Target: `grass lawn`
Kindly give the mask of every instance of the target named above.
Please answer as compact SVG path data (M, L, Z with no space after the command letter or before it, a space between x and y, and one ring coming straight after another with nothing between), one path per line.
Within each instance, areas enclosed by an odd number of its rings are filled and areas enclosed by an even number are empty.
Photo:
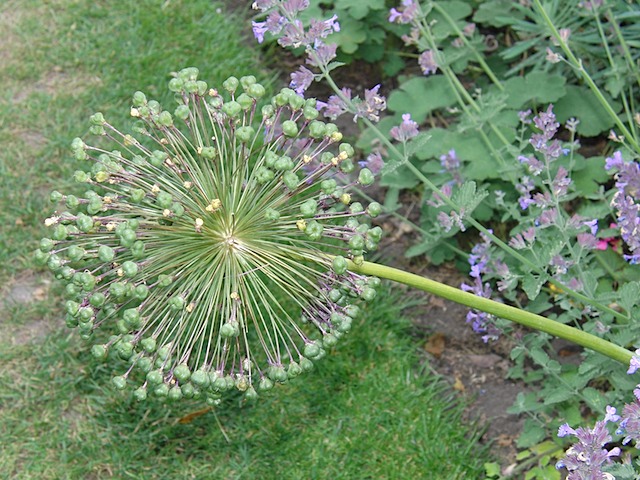
M157 98L168 80L168 73L184 66L197 66L212 85L231 75L255 74L263 83L273 76L261 64L253 43L242 38L250 30L246 21L235 20L208 0L126 0L111 2L80 0L5 0L0 6L0 247L0 286L5 300L0 305L0 477L23 479L183 478L212 479L245 478L249 479L480 478L487 451L478 446L473 430L460 423L461 407L439 381L420 367L408 334L410 323L399 318L403 302L398 292L386 291L368 310L348 338L311 373L263 397L253 406L230 400L215 411L201 411L202 404L140 404L110 388L110 374L93 360L77 334L64 328L60 292L47 273L36 268L30 257L43 233L42 220L52 212L47 198L51 189L73 189L71 177L78 165L66 151L72 138L86 134L89 115L100 110L116 126L128 122L129 96L137 89Z

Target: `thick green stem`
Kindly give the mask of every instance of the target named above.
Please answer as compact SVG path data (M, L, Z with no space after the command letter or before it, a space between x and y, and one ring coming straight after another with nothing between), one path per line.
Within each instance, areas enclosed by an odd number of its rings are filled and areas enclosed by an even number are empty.
M369 262L363 262L360 266L350 261L348 269L356 273L375 276L407 285L472 308L477 309L539 331L547 333L555 337L562 338L628 365L632 357L632 352L622 347L578 329L532 313L460 290L456 288L413 274L387 266Z

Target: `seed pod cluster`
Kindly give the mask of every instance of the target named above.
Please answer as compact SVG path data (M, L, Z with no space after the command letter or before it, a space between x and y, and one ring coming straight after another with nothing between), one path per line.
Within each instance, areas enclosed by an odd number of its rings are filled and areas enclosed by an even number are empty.
M73 156L87 165L73 175L82 194L52 192L51 199L58 210L44 222L52 231L40 244L35 257L66 284L66 323L92 344L92 354L114 368L113 386L118 389L130 388L140 401L150 395L163 399L200 398L215 405L226 391L240 391L249 399L306 371L350 330L360 301L373 299L379 281L349 272L348 261L361 262L365 253L376 249L382 232L367 221L381 211L377 203L366 206L352 200L348 187L371 184L374 176L365 168L355 174L354 149L344 142L335 124L321 122L315 102L285 88L266 102L265 89L253 76L226 79L219 91L198 79L198 69L186 68L168 82L178 104L171 112L141 92L134 93L130 114L138 120L132 133L121 133L99 113L92 116L90 132L99 137L93 146L78 138L71 143Z

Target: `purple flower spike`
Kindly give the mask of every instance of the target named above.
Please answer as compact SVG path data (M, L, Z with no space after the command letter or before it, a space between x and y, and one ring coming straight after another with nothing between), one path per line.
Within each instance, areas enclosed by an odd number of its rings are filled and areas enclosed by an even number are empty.
M427 50L422 53L419 58L418 62L422 70L425 75L436 74L438 67L436 60L435 54L433 50Z
M403 120L401 124L392 128L390 134L394 140L398 141L403 143L412 138L418 135L418 124L412 120L409 113L401 115Z

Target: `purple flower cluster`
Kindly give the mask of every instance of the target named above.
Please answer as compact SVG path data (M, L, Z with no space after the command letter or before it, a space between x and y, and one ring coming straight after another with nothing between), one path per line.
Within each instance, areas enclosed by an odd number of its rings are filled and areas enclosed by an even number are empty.
M615 209L617 218L616 222L620 229L621 237L627 245L631 253L623 257L632 264L640 264L640 203L637 199L640 195L640 166L637 161L627 162L623 160L621 152L617 151L612 157L606 159L605 170L617 170L615 177L615 186L617 190L612 199L611 204Z
M620 418L615 408L608 406L604 420L596 422L593 429L581 427L573 429L566 423L559 427L558 436L563 437L570 435L576 436L579 441L567 450L564 458L556 464L556 468L566 468L569 472L566 480L605 480L615 478L602 470L603 465L611 462L611 458L619 456L621 452L620 447L615 447L610 450L602 447L611 442L612 438L606 426L607 422L617 422Z
M622 419L616 432L618 435L625 435L621 443L626 444L633 440L637 449L640 447L640 385L633 392L636 400L633 403L627 404L623 407L623 412Z
M486 298L491 298L492 290L488 282L483 282L482 275L486 273L492 273L489 267L490 263L490 254L491 240L485 234L481 234L483 241L474 246L468 260L471 268L469 274L473 279L473 283L470 285L466 283L461 283L461 289L467 292L471 292L478 296ZM490 340L497 340L502 332L495 323L495 316L478 310L472 310L467 313L466 319L468 323L471 323L473 330L477 333L482 335L482 340L486 343ZM508 268L503 262L497 262L496 268L499 274L504 277L508 276Z
M324 115L331 119L335 119L344 113L350 111L348 103L354 103L356 111L354 117L354 121L361 117L377 123L380 118L380 113L386 109L386 98L379 94L380 85L377 85L371 89L365 89L365 96L364 101L357 97L352 98L351 90L347 88L341 88L341 96L335 95L330 96L327 102L318 102L318 107L323 110Z
M303 23L297 18L300 12L309 7L309 0L261 0L253 3L253 8L267 15L265 21L252 21L254 37L262 44L267 33L278 37L278 43L284 47L304 47L307 54L306 64L324 71L336 56L337 45L324 43L329 34L340 31L340 26L336 15L324 21L311 19L309 27L305 29ZM376 122L380 120L380 112L386 109L386 98L379 93L380 85L365 90L363 99L352 97L351 89L343 88L339 95L333 95L326 102L318 102L318 107L324 109L323 114L333 120L347 111L354 113L354 121L361 117ZM290 87L301 96L318 76L306 66L300 66L291 76Z
M399 126L395 126L391 128L390 133L391 137L395 140L399 142L404 143L408 140L418 135L418 124L411 119L411 115L407 113L402 115L402 122Z
M428 75L433 74L437 72L438 66L436 59L436 53L432 50L425 50L419 57L418 62L424 74L424 75Z
M455 149L451 149L445 154L440 156L440 163L443 168L445 172L449 173L453 178L453 182L458 185L462 185L462 177L460 171L460 160L457 156Z
M389 18L389 22L393 23L408 24L413 22L417 19L419 12L419 5L417 1L413 0L402 0L402 4L400 10L393 8L390 11Z

